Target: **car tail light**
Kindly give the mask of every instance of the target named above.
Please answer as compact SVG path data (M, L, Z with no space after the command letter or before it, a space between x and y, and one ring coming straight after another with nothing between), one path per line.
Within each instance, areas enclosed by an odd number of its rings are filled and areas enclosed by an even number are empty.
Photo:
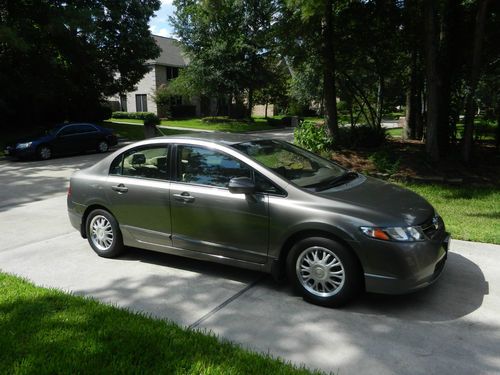
M70 198L72 193L71 184L69 184L67 192L67 197Z

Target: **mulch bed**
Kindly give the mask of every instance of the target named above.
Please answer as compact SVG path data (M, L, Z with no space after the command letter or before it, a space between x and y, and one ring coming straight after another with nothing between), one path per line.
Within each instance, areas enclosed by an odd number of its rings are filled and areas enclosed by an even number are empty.
M464 165L460 159L460 150L458 146L451 147L447 157L437 163L430 162L425 153L425 144L420 141L404 141L390 138L384 148L393 160L399 160L399 168L393 175L379 171L374 163L370 158L377 150L369 149L348 149L338 150L332 153L331 158L338 163L347 168L379 177L407 181L434 182L440 182L456 184L469 183L476 185L500 186L500 153L491 142L476 142L473 162L469 165Z

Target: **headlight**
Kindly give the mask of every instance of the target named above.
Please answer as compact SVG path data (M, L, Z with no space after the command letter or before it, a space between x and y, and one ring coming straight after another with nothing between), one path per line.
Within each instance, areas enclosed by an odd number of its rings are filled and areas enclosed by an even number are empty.
M373 238L384 240L391 240L407 242L418 241L422 241L426 239L426 237L422 230L419 226L411 226L409 227L391 227L387 228L367 227L360 227L361 231L366 235Z
M32 144L32 142L28 142L26 143L20 143L16 145L17 150L18 149L22 149L29 148Z

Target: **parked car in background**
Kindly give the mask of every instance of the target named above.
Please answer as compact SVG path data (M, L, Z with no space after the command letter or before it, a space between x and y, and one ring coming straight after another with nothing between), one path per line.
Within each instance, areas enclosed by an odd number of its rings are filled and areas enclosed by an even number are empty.
M429 285L440 276L446 261L449 239L442 219L424 198L402 187L356 173L286 142L248 135L213 134L155 138L130 145L115 152L90 168L76 172L71 178L67 201L70 221L99 256L115 257L127 246L141 248L271 273L279 279L284 273L306 300L321 305L338 306L348 301L362 290L383 293L407 293Z
M4 151L4 155L20 158L31 158L35 157L44 160L49 159L55 155L63 155L79 153L86 151L93 150L99 152L107 152L110 147L117 144L117 137L113 134L113 130L89 123L66 123L58 125L41 135L16 141L11 144L7 145Z

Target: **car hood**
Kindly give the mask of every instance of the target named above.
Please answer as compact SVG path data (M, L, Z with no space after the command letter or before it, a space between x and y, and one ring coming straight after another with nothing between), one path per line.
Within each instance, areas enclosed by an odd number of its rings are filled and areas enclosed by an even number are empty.
M19 143L36 142L46 142L52 139L53 138L49 135L41 135L37 136L31 136L18 139L11 143L9 144L14 146Z
M434 208L421 196L409 190L394 184L373 178L367 177L365 181L348 189L342 190L336 190L332 189L321 192L321 195L339 202L345 203L356 208L359 212L359 217L380 226L401 225L420 225L434 215Z

